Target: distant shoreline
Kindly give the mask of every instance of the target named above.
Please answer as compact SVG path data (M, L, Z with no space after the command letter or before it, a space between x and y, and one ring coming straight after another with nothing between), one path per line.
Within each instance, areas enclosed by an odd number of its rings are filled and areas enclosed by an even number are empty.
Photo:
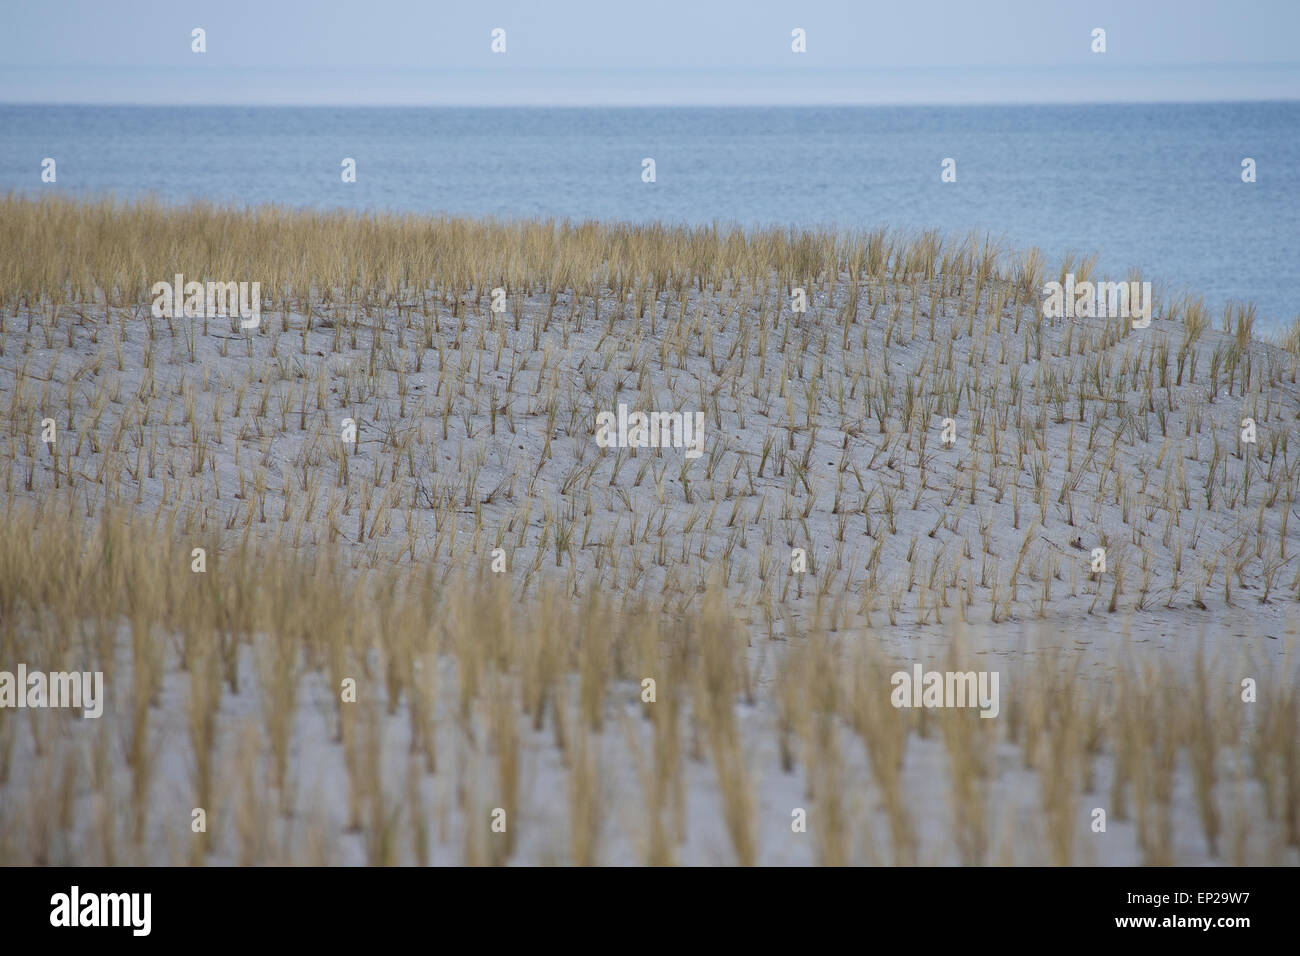
M829 108L231 108L0 106L0 190L28 195L156 197L172 205L198 198L220 203L483 217L636 223L733 223L749 229L775 224L854 231L885 226L910 234L933 228L945 236L987 233L1013 250L1039 246L1049 258L1096 252L1100 269L1114 275L1135 267L1172 289L1203 296L1215 314L1232 302L1255 302L1262 328L1284 330L1300 312L1290 291L1300 286L1300 261L1286 251L1300 245L1300 224L1290 212L1300 172L1289 140L1300 125L1300 103L1067 106ZM1098 152L1073 149L1080 130L1094 130L1116 146ZM654 182L642 181L644 159L658 163ZM46 159L58 163L57 181L43 179ZM355 162L353 180L341 179L341 162ZM1242 179L1246 159L1254 163L1251 182Z

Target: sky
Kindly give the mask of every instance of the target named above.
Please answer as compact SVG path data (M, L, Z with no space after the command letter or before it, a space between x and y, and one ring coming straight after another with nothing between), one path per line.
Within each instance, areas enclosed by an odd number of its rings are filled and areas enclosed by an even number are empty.
M216 0L0 0L0 103L401 105L741 105L1098 102L1300 99L1300 0L831 0L530 0L526 2L415 0ZM793 53L791 30L805 30L807 53ZM1092 30L1106 30L1106 53L1093 53ZM205 30L206 53L192 52L194 28ZM505 53L492 52L492 30L505 30Z

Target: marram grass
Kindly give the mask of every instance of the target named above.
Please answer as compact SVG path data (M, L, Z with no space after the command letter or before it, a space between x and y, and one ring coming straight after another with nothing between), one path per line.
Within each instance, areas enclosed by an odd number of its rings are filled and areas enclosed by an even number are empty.
M7 530L0 545L0 666L104 671L108 701L99 721L56 710L0 708L0 861L8 863L924 863L1297 862L1300 803L1293 612L1300 590L1294 523L1297 334L1262 341L1248 304L1211 317L1201 300L1160 290L1149 328L1112 318L1043 318L1042 285L1059 274L1095 275L1092 260L1012 253L978 237L527 222L10 198L0 208L0 477ZM889 675L912 665L1002 672L1000 715L892 707ZM260 282L261 324L247 332L223 318L152 315L151 285L180 273L199 280ZM619 406L704 415L703 453L598 445L596 419Z

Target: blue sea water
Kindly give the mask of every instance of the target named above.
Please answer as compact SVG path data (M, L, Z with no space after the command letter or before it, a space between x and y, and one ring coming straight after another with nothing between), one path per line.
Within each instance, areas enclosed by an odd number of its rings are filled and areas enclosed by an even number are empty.
M141 107L0 105L0 190L186 199L522 217L877 228L987 233L1010 248L1041 247L1052 262L1068 251L1096 252L1103 272L1121 278L1134 266L1168 287L1201 293L1216 311L1230 300L1254 301L1264 329L1284 328L1300 314L1300 102L1153 105L650 108ZM42 158L57 159L57 184L40 183ZM342 158L356 159L357 182L341 182ZM1248 156L1256 161L1257 182L1243 183L1241 162ZM956 160L957 182L941 183L941 161ZM642 183L642 159L655 159L656 182Z

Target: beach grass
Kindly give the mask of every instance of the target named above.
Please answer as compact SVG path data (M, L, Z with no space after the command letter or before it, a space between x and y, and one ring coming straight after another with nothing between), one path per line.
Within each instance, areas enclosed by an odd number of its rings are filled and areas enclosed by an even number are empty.
M10 197L0 201L0 666L104 672L108 703L98 721L55 710L0 708L0 863L1031 863L1297 863L1300 811L1294 614L1300 591L1294 507L1300 332L1263 338L1249 303L1211 317L1201 298L1156 287L1154 318L1044 316L1043 283L1102 278L1088 255L1053 264L978 236L522 221ZM890 675L919 661L934 669L1001 671L1002 712L892 707ZM595 420L618 407L704 415L704 449L600 447ZM153 283L185 280L260 283L261 319L153 314Z

